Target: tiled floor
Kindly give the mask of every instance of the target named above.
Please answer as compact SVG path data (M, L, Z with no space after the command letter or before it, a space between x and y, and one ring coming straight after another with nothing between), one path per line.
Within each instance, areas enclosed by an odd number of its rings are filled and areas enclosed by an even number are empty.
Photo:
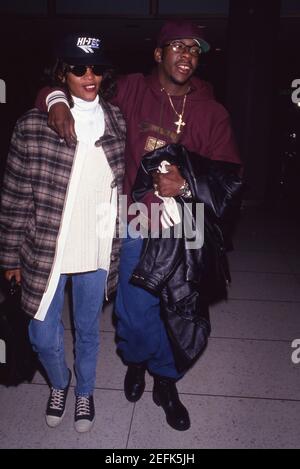
M154 405L151 394L152 380L148 375L146 391L138 403L132 404L126 401L122 391L125 368L115 352L114 333L111 317L111 304L105 309L102 319L102 346L99 362L95 395L97 417L93 430L88 434L78 435L73 428L74 396L70 392L65 419L59 427L51 429L46 426L43 415L48 394L48 389L42 376L38 372L32 383L13 388L0 387L0 448L147 448L157 449L216 448L300 448L300 366L292 363L292 341L300 336L300 226L285 213L246 208L243 213L235 238L235 251L230 254L233 282L229 292L229 300L211 308L212 334L206 352L178 385L182 400L189 409L192 423L191 429L185 432L173 431L165 422L163 411ZM65 318L68 363L72 365L72 341L68 316L68 305L66 301Z

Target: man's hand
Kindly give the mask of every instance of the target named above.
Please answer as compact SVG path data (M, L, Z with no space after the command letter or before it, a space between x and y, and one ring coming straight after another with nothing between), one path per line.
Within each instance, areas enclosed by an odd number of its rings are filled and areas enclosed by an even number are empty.
M52 105L49 111L48 124L53 130L59 134L59 136L65 140L69 147L77 141L77 137L75 131L74 119L72 115L68 106L63 103L57 103Z
M4 276L6 280L10 282L13 277L15 277L16 283L19 284L21 283L21 270L19 269L10 269L12 270L7 270L4 272Z
M181 175L176 165L167 165L168 173L152 173L154 186L160 196L165 197L174 197L180 195L181 193L180 187L184 184L185 180Z

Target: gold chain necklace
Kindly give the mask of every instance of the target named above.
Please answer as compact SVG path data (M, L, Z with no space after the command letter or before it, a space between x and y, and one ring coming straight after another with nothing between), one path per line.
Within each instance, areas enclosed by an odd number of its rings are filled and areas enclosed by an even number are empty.
M187 96L187 92L184 96L182 108L181 113L178 113L171 98L170 94L166 92L167 95L171 106L175 113L178 117L178 121L174 122L174 123L177 127L176 133L178 134L181 133L181 127L186 125L186 124L183 120L183 118L185 107Z

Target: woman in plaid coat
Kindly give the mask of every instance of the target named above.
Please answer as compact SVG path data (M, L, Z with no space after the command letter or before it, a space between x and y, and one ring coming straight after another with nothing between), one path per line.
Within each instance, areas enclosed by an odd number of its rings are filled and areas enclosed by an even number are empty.
M64 414L67 394L72 375L65 362L62 314L66 281L70 278L72 282L73 312L76 338L75 349L76 394L75 427L78 432L89 431L94 421L93 393L99 344L99 318L105 292L109 293L113 291L117 281L120 240L114 235L117 227L117 197L121 194L124 170L125 122L119 110L105 101L103 90L111 91L112 85L100 38L85 34L67 36L61 43L54 75L56 80L68 93L78 137L77 145L69 148L47 124L47 116L36 109L30 110L18 120L13 133L2 190L0 214L0 265L9 281L13 276L22 286L22 306L25 312L32 316L29 329L31 343L47 373L51 386L51 390L46 412L46 423L53 428L60 423Z

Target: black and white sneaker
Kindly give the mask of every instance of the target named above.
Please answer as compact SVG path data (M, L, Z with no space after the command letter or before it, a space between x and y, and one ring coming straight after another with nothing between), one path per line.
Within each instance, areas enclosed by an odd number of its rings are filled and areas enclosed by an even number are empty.
M81 433L89 431L92 427L94 422L95 416L95 411L94 404L93 395L88 396L76 396L75 411L75 428L77 432Z
M67 387L63 389L58 389L51 387L50 395L47 406L46 413L46 421L47 425L51 427L55 427L60 424L64 416L65 412L65 408L67 396L72 376L70 369L69 371L69 379Z

